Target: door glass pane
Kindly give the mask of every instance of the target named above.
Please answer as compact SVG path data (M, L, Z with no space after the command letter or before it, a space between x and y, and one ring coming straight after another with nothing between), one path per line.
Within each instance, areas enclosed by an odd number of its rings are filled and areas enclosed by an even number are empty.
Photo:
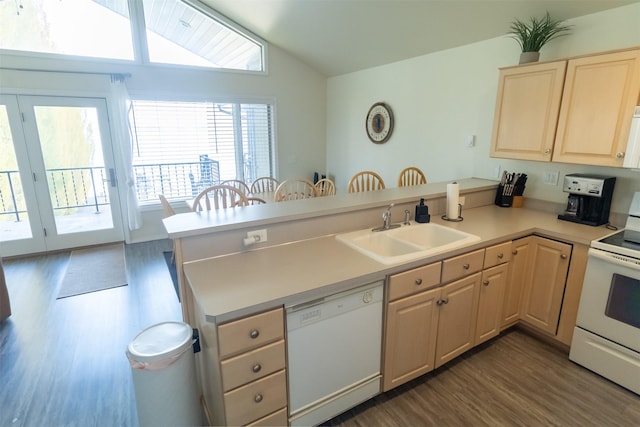
M46 176L58 234L63 234L93 230L113 228L107 178L109 174L105 169L104 164L98 117L96 108L83 107L36 106L34 109L46 172Z
M7 109L5 105L0 105L0 219L0 241L7 241L31 238L32 236L24 195L21 178L20 178L11 130L9 124Z

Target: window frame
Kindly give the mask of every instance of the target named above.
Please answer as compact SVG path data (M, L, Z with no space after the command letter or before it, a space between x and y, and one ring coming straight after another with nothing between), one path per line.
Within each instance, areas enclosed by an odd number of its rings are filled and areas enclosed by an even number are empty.
M127 0L128 6L134 60L94 57L54 53L4 49L0 49L0 56L14 56L39 60L59 60L68 62L72 65L69 71L76 69L86 71L86 64L103 64L105 69L114 64L125 64L140 65L159 69L166 68L210 71L215 72L265 75L269 75L268 58L268 43L256 35L225 17L208 6L196 0L178 0L236 32L261 46L261 52L262 70L247 70L228 68L221 68L182 64L174 64L150 62L146 37L146 28L142 1L136 0ZM77 68L73 62L78 62Z
M277 178L279 174L278 140L277 135L277 106L275 97L268 97L220 96L213 95L201 96L180 95L154 92L150 93L143 91L130 92L130 99L133 101L138 100L164 102L198 102L220 104L268 104L271 108L271 129L270 136L271 140L270 157L273 159L272 170L273 177ZM142 202L138 205L142 211L149 210L154 210L161 206L160 200L153 200ZM179 198L173 198L168 201L171 203L179 203ZM234 120L234 132L237 131L237 125ZM234 141L234 147L238 149L237 141Z

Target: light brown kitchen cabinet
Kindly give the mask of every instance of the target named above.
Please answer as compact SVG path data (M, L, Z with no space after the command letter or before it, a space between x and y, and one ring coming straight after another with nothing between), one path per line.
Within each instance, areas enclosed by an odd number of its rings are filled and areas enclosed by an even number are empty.
M440 299L441 291L439 287L431 290L412 295L389 303L387 308L385 350L383 373L383 391L387 391L395 387L434 369L435 347L438 322L438 307L436 303Z
M571 255L572 245L533 235L530 245L531 274L524 284L521 319L528 324L552 335L556 335Z
M202 346L202 351L198 358L204 396L204 406L207 417L213 425L287 425L287 402L286 357L284 329L284 310L280 308L264 312L219 325L211 325L199 310L196 311Z
M568 63L553 153L553 161L606 166L622 166L629 134L633 111L639 100L640 88L640 49L570 59Z
M532 236L529 236L513 241L511 245L511 259L509 265L508 276L504 294L502 312L502 330L515 324L520 320L521 312L521 299L525 281L531 276L530 265L530 259L529 255Z
M438 329L437 333L435 367L439 367L473 347L475 343L475 329L478 307L481 277L481 273L476 273L442 287L441 297L436 303L439 307Z
M494 157L529 160L550 161L554 143L567 61L552 62L504 68L500 71L490 155Z
M476 325L475 342L475 346L498 335L501 329L502 309L504 294L508 272L508 264L504 263L485 270L482 273L481 283L479 295L478 310Z

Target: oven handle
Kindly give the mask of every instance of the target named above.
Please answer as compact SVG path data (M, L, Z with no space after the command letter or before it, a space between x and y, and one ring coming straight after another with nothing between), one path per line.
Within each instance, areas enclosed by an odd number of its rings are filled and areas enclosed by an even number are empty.
M638 259L608 252L593 248L590 248L588 252L589 257L598 258L608 263L630 268L635 270L640 271L640 259Z

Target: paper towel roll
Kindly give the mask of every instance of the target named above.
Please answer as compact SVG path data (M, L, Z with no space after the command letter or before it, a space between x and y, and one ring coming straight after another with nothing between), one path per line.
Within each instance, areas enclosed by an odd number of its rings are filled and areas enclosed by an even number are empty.
M459 184L456 182L452 182L454 183L447 184L447 193L446 216L449 219L457 219L459 215Z

